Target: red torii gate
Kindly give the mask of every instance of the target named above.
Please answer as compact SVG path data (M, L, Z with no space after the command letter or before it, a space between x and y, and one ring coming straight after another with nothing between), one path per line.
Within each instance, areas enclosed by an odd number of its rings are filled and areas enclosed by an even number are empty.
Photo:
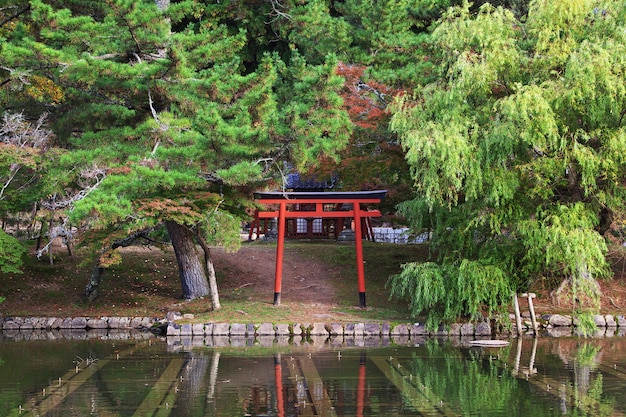
M374 191L340 192L254 192L254 198L264 205L279 205L279 210L263 211L258 211L258 219L278 218L278 232L274 296L274 305L280 305L285 232L287 218L354 218L355 232L356 262L357 269L359 298L360 307L366 307L364 264L363 266L362 232L361 219L381 216L380 210L365 210L361 208L361 204L370 204L379 203L386 197L386 190L378 190ZM287 211L287 206L296 204L315 204L315 211ZM351 204L353 209L341 210L324 210L324 204Z

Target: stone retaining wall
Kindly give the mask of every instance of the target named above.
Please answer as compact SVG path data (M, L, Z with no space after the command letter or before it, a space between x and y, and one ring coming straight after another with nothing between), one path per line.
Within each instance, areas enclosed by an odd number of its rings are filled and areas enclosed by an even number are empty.
M65 318L51 317L6 317L0 319L0 330L5 331L57 330L69 330L118 329L128 330L129 329L150 329L156 326L162 325L163 321L152 318L144 317L102 317L98 318L82 317Z
M81 330L85 331L102 330L132 330L150 331L173 338L218 336L251 338L264 336L277 337L308 337L312 336L333 337L372 337L407 336L488 337L495 336L496 331L486 322L476 324L468 323L442 326L436 331L429 331L423 324L413 323L390 324L386 323L301 323L284 324L264 323L187 323L183 321L193 321L193 315L182 316L177 313L168 313L167 317L162 319L143 317L101 317L97 318L83 317L66 318L46 317L10 317L0 318L0 332L15 332L39 330ZM539 317L539 332L548 336L565 336L576 334L576 321L570 316L556 314ZM623 335L626 331L626 318L622 315L599 315L594 318L599 332L611 335ZM508 337L517 335L514 323L509 331L499 332L498 337ZM530 320L524 320L522 324L525 335L533 332Z

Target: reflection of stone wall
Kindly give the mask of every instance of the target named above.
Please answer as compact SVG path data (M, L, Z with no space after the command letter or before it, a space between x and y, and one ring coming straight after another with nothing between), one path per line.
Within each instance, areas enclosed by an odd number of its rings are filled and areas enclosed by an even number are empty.
M146 317L102 317L98 318L80 317L67 318L49 317L9 317L2 319L0 316L0 340L5 339L51 340L64 338L75 339L99 338L110 339L121 339L151 337L153 336L152 330L157 330L166 322Z
M471 323L455 324L440 327L436 330L427 330L423 324L355 323L298 323L284 324L263 323L259 324L247 323L177 323L182 319L193 321L193 316L181 316L174 313L168 313L168 317L160 320L143 317L61 318L34 317L30 318L13 317L0 319L0 339L47 339L70 338L75 339L98 338L116 339L135 338L150 338L154 334L164 335L175 344L181 344L181 340L191 338L197 343L208 345L215 343L228 345L239 344L243 346L260 343L274 344L278 340L285 339L289 341L294 339L307 340L314 338L329 343L350 344L354 343L363 344L367 340L376 345L390 339L404 340L408 341L426 337L473 338L491 338L498 331L485 322L475 324ZM540 320L540 334L556 337L576 335L576 322L567 316L555 315L544 315ZM596 317L597 331L595 336L626 336L626 318L622 315L617 316L606 315ZM532 326L526 319L523 323L523 332L533 334ZM506 331L498 333L499 337L516 336Z

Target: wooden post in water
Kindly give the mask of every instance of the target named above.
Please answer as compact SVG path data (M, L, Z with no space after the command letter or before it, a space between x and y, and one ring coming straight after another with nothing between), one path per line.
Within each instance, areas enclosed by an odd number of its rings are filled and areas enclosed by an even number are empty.
M522 330L521 317L518 299L516 293L514 293L513 296L514 309L516 322L517 332L518 330L518 335L521 336L522 334Z
M536 297L536 293L526 293L522 294L523 297L527 297L529 309L530 311L531 319L533 330L535 335L537 335L538 331L538 327L532 299Z

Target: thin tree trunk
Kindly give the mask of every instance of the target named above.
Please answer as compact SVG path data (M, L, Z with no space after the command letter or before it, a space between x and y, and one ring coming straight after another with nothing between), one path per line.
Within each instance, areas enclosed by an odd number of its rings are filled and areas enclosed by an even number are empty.
M209 285L201 262L198 255L191 231L185 226L172 221L166 221L166 227L172 243L178 264L179 272L183 294L183 298L190 300L209 295Z
M48 230L48 234L51 236L52 236L52 230L53 226L54 218L54 212L52 212L50 219ZM53 265L52 241L51 243L49 249L49 261L50 265ZM51 240L52 240L52 237L51 238L50 236Z
M35 233L36 225L37 221L38 205L36 202L33 206L32 214L31 215L31 219L27 228L27 232L28 238L30 238L34 237Z
M221 307L216 279L216 275L210 252L210 249L202 237L198 234L196 234L199 243L204 251L205 259L205 264L207 272L207 276L209 285L210 296L213 310L217 310L221 308Z

